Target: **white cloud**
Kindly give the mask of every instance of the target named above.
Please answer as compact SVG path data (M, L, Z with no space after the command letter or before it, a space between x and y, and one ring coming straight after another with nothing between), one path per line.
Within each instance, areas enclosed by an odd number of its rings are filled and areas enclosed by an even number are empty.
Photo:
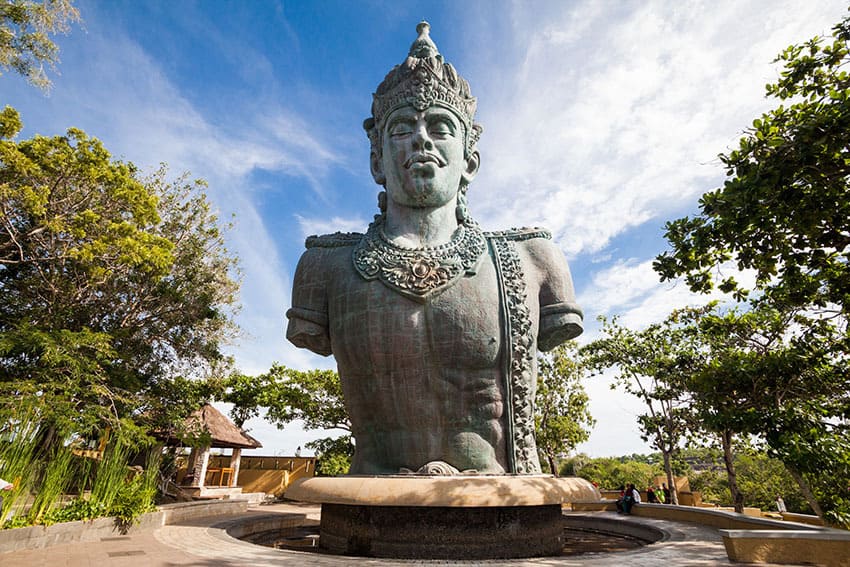
M619 10L602 9L603 3L591 1L550 5L544 19L532 13L524 3L514 4L515 39L504 43L525 49L520 68L495 74L500 78L475 89L485 130L482 142L482 171L470 193L473 209L488 228L521 224L543 224L555 232L569 255L601 250L613 237L652 218L659 218L695 200L697 195L720 184L723 172L715 156L729 147L760 110L765 108L763 85L777 75L769 62L787 45L825 31L844 9L841 3L821 4L788 0L784 2L724 2L671 4L663 1L619 4ZM518 78L517 82L505 84L505 78Z
M658 276L652 269L652 260L640 262L634 259L623 259L616 262L610 267L595 274L590 284L579 295L578 300L587 310L602 314L607 314L632 309L649 295L657 293L666 287L659 284Z
M324 218L307 218L300 215L295 215L297 221L299 225L301 233L304 237L316 235L328 234L338 232L365 232L368 226L369 222L359 218L344 218L340 217Z
M585 452L595 457L626 455L651 451L641 437L636 425L638 416L646 412L645 406L639 399L618 389L610 389L613 382L613 372L609 371L599 376L595 376L585 381L585 388L590 400L589 408L592 416L597 420L597 425L592 430L589 440L577 447L577 452Z
M652 268L653 259L642 261L632 258L618 260L608 268L595 272L590 283L578 293L578 302L586 311L586 320L597 315L618 316L622 325L636 330L665 319L674 309L697 305L702 305L714 300L730 302L732 297L715 289L710 294L698 294L691 292L683 281L661 283L658 275ZM727 276L732 275L745 287L753 287L755 276L754 271L739 272L731 262L721 267L717 272ZM585 342L593 337L584 337Z

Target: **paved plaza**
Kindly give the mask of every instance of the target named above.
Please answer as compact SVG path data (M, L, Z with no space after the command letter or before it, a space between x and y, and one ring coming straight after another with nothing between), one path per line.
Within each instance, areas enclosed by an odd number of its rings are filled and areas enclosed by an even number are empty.
M654 526L667 534L664 540L637 550L602 554L587 554L579 556L513 560L457 561L435 560L393 560L332 556L313 553L278 550L251 544L233 538L226 533L221 525L232 519L219 516L165 526L124 536L106 537L97 542L63 544L41 549L0 554L0 564L4 567L155 567L189 566L208 567L267 566L307 566L328 567L362 565L456 565L517 566L610 566L649 567L730 565L718 530L691 524L676 523L633 516L627 520ZM253 507L248 514L264 515L272 512L306 514L310 518L319 519L319 506L288 503ZM626 521L614 513L602 512L613 521Z

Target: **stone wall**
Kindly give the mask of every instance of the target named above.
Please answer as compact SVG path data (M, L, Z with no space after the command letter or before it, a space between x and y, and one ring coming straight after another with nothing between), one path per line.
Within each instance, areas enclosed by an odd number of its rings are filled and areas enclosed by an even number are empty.
M137 523L125 530L120 526L115 518L99 518L92 521L81 521L60 523L49 526L34 526L4 530L0 530L0 554L23 549L38 549L66 543L98 541L102 538L119 536L158 528L164 525L174 524L201 517L234 515L244 513L248 506L247 501L231 500L192 502L163 505L156 511L141 515Z

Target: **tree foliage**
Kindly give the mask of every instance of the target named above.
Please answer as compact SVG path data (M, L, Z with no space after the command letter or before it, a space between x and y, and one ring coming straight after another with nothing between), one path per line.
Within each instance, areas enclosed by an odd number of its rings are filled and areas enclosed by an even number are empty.
M735 448L734 466L737 473L737 480L745 497L744 506L755 507L765 511L776 511L776 496L782 496L788 511L807 514L812 512L795 481L788 472L781 461L769 456L763 446L749 443L737 442ZM728 478L724 469L722 450L713 447L692 447L683 449L682 455L692 466L687 473L691 490L702 494L703 501L723 506L732 506L733 502L728 485Z
M665 234L673 250L657 256L654 267L664 281L683 276L692 290L706 292L715 285L717 269L729 260L757 274L755 302L766 307L750 315L718 316L700 326L718 350L722 345L727 353L705 368L703 375L716 374L703 390L713 385L734 397L729 406L742 410L719 417L740 422L731 426L752 431L759 427L772 454L782 460L803 489L815 510L834 522L850 524L848 445L848 363L850 300L850 76L845 69L850 61L850 16L834 26L831 36L788 47L777 59L783 66L777 81L766 86L767 94L780 104L754 121L733 152L719 156L728 173L724 186L701 197L699 215L667 222ZM785 324L779 323L769 353L755 344L735 346L729 342L748 334L766 339L765 330L777 328L776 318L792 314ZM750 293L731 276L720 276L719 289L736 293L739 299Z
M677 502L673 477L673 462L678 452L682 441L691 429L692 419L687 391L682 388L683 374L680 361L685 358L690 347L687 334L683 330L675 328L670 318L663 322L654 324L641 331L635 331L622 326L616 319L610 321L602 317L602 337L580 349L589 366L599 372L612 368L616 370L614 387L620 386L624 391L637 397L642 401L647 411L638 416L638 423L644 438L662 453L668 484L673 492L673 501Z
M348 472L354 447L349 418L345 408L340 380L336 372L329 370L300 371L275 363L267 373L257 377L252 377L235 374L225 380L225 393L222 400L235 404L230 415L237 421L258 415L264 409L266 419L276 424L281 429L293 421L301 421L307 430L343 430L345 434L322 438L308 443L307 447L314 450L318 456L317 471L324 475L344 474Z
M705 292L714 287L714 269L732 258L740 269L755 269L757 286L778 303L820 307L839 306L846 313L850 303L850 113L850 76L845 69L850 59L850 17L835 25L831 38L815 38L803 44L790 46L776 59L784 65L778 82L767 85L767 95L783 103L754 121L734 151L719 156L729 175L723 187L702 196L699 215L667 222L665 234L673 249L658 256L654 266L664 281L684 275L691 290ZM721 279L721 290L745 292L731 275Z
M79 13L70 0L43 0L39 2L32 0L4 0L0 5L0 70L13 70L25 78L32 84L44 90L48 90L51 84L44 70L45 63L52 69L58 61L58 48L50 38L50 34L68 32L70 22L79 21Z
M662 473L663 469L657 464L653 464L636 460L630 457L612 457L590 458L583 455L579 455L566 460L563 464L561 472L583 478L606 490L613 490L633 482L638 489L649 486L655 477Z
M260 415L262 411L264 398L269 384L269 375L265 374L257 376L246 375L239 372L234 372L222 380L220 389L215 397L220 401L233 404L229 415L236 426L242 428L247 421Z
M705 307L677 310L671 318L690 339L690 348L681 354L679 366L682 371L681 388L688 393L696 424L720 440L728 478L726 483L736 509L742 510L746 496L736 479L734 448L736 437L746 440L754 438L765 444L769 454L782 461L817 514L839 521L844 509L831 495L840 495L843 491L841 478L850 479L847 467L848 410L850 406L850 384L845 356L837 350L833 338L844 332L835 329L835 321L815 318L798 309L779 309L759 301L743 311L740 306L729 308L712 303Z
M165 167L144 178L132 164L114 161L100 142L73 128L64 136L34 138L17 142L12 139L20 127L18 114L7 107L0 119L0 253L0 410L21 395L40 399L47 424L71 419L79 432L140 424L146 427L172 422L175 410L185 413L195 410L170 397L182 390L175 379L214 375L229 363L220 348L235 332L231 317L239 286L234 279L235 260L226 250L218 220L204 194L204 182L190 182L184 177L169 181Z
M354 445L351 435L344 435L336 438L327 437L315 440L307 443L306 446L315 452L317 458L316 473L320 476L335 476L348 474L354 452Z
M538 448L545 457L552 474L558 475L556 460L558 455L567 454L575 449L577 445L587 440L595 421L589 411L589 399L581 382L585 375L585 369L579 358L576 343L568 342L545 354L538 352L538 375L535 399L535 435Z
M307 429L341 429L350 433L351 425L344 404L341 383L337 373L330 370L319 370L297 371L275 363L270 370L266 378L268 385L261 399L261 403L267 408L267 418L282 425L295 420L301 420Z

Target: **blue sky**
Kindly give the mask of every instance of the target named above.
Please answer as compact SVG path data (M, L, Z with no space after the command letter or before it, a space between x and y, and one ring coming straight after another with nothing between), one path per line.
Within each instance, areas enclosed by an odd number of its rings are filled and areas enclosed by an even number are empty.
M623 323L637 328L662 318L673 308L708 299L690 295L683 285L660 284L651 269L651 259L665 248L663 222L695 211L698 196L722 184L724 172L716 156L734 146L743 129L771 104L763 98L765 84L778 76L772 60L785 46L825 33L845 14L846 3L834 0L672 1L467 1L463 2L341 1L114 1L79 1L83 24L58 39L61 61L48 98L10 73L0 78L0 102L20 109L25 126L22 136L60 134L73 125L102 140L115 156L149 170L166 161L174 177L185 171L209 181L209 194L224 219L236 215L228 246L240 256L244 275L240 322L245 336L230 349L243 372L260 374L276 361L298 368L334 368L333 361L295 348L284 340L284 326L294 268L308 234L365 228L376 211L377 188L368 171L368 141L360 125L370 110L372 92L392 66L403 61L421 18L431 22L431 35L441 52L471 84L484 132L480 144L482 169L469 191L470 212L487 230L537 224L549 228L570 261L587 328L583 342L596 336L596 315L620 315ZM604 375L586 383L597 425L582 450L596 457L649 451L634 422L641 406L610 386ZM292 425L281 432L257 419L247 424L264 445L261 454L286 454L315 436Z

